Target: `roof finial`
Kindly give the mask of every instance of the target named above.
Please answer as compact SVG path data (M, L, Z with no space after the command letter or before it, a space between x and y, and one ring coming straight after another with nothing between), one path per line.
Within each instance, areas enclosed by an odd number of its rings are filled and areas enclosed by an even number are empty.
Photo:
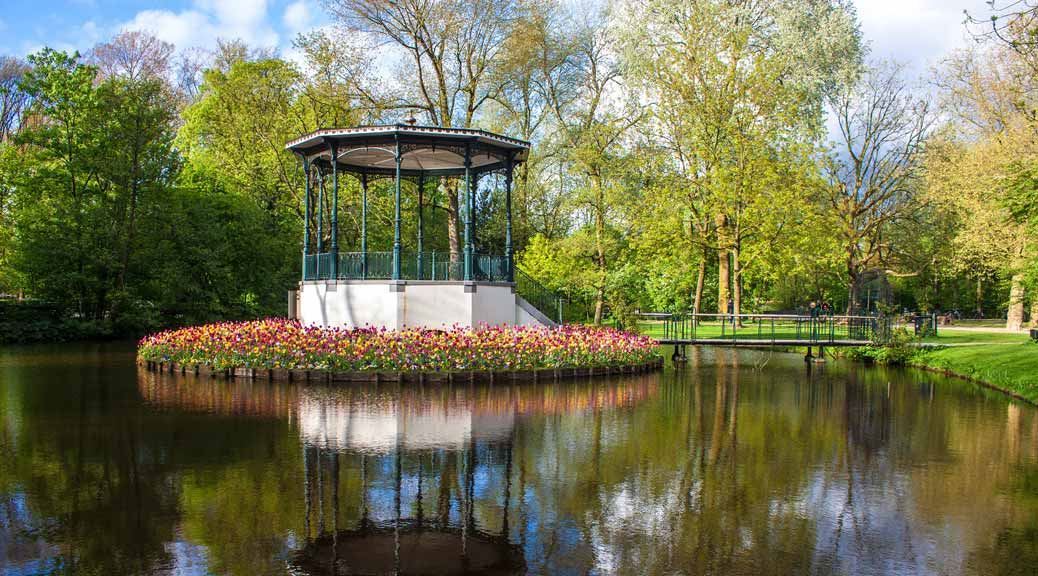
M410 110L409 111L408 117L405 119L405 123L411 126L412 126L416 125L417 121L417 119L415 118L414 109Z

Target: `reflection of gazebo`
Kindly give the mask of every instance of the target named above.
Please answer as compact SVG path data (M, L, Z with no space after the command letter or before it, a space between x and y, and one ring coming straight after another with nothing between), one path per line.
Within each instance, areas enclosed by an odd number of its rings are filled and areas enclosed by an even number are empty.
M527 310L515 296L512 239L511 185L514 167L525 160L530 146L526 142L479 130L399 125L320 130L290 142L286 147L302 158L306 180L303 273L295 315L306 323L345 326L375 325L388 327L423 326L548 323L534 310ZM458 177L462 198L458 204L462 217L464 245L461 255L427 253L424 244L424 214L426 185L442 177ZM497 172L505 175L505 254L491 254L479 249L475 227L475 190L481 176ZM391 251L368 251L367 185L374 179L390 177L394 182L394 233ZM361 190L359 253L339 251L339 172L350 173L359 179ZM406 181L417 199L417 235L414 251L405 251L402 236L401 196ZM324 179L330 178L330 219L327 213ZM330 246L324 243L326 219L330 227Z
M302 476L294 476L302 485L302 525L289 545L288 572L301 575L362 573L517 574L525 572L525 538L532 538L524 470L529 469L526 430L539 430L545 420L567 415L583 418L588 414L629 408L658 395L659 373L598 380L502 385L469 385L433 384L416 387L370 383L347 386L214 379L192 375L152 372L142 368L138 373L138 392L152 409L207 414L209 422L240 423L242 418L286 420L302 442ZM188 431L208 436L210 428Z
M297 574L455 574L512 575L526 571L521 548L509 541L509 518L513 472L514 413L482 413L469 403L448 403L418 407L396 402L369 401L362 396L340 404L329 397L302 397L299 410L299 425L304 444L307 543L292 556L291 567ZM341 461L360 458L360 493L362 516L357 524L341 528L339 522ZM501 482L502 501L499 514L482 520L501 526L499 531L476 521L476 476ZM443 507L443 487L452 492L459 480L458 508ZM317 535L311 539L312 513L316 509ZM325 514L331 500L331 527ZM391 513L384 508L392 493ZM391 479L392 491L385 484Z
M465 534L461 529L418 524L412 521L393 528L370 527L323 534L312 540L295 555L292 563L293 573L311 575L362 574L423 574L442 576L477 574L487 576L505 576L524 573L525 562L520 548L508 542L506 537L479 533Z
M327 448L358 451L373 454L386 454L401 448L408 450L444 449L461 450L472 441L487 442L499 442L508 440L515 425L515 414L511 412L496 413L477 410L467 405L447 404L432 409L420 410L408 409L396 402L372 404L355 399L348 403L338 403L334 397L313 396L305 391L300 399L298 416L301 435L306 443Z

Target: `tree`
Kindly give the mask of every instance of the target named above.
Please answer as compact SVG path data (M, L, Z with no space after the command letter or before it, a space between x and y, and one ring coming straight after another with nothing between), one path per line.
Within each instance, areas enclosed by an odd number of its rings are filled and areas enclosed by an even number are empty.
M577 58L579 26L574 26L572 15L557 2L532 2L523 5L522 17L516 19L503 49L500 61L495 68L495 82L501 86L488 119L495 131L514 135L527 141L548 144L533 146L527 160L516 169L513 195L514 225L513 238L516 246L523 247L531 236L539 234L551 239L563 236L572 224L567 202L573 187L567 180L569 165L557 146L549 145L557 125L554 121L552 102L570 102L579 92L579 67L573 65Z
M319 121L298 105L303 84L302 74L290 63L278 59L236 60L225 70L214 68L206 71L199 98L183 112L184 124L178 135L181 147L189 156L212 164L237 189L249 195L257 204L270 212L272 222L278 221L283 213L294 214L298 222L302 222L302 180L297 159L284 149L285 143L300 135L316 129Z
M595 272L593 284L595 309L594 321L597 325L603 321L611 260L615 255L615 250L610 250L610 228L614 222L617 209L640 191L622 185L625 168L624 138L642 116L632 104L625 100L625 89L615 57L615 42L604 25L604 14L588 14L590 20L577 30L572 57L550 56L551 48L546 46L542 53L547 55L540 60L540 81L544 83L549 107L557 132L555 144L581 182L571 201L577 209L585 212L593 243L592 263ZM570 92L562 83L564 78L571 75L575 78L577 90Z
M1021 62L1030 68L1032 73L1038 72L1038 3L1034 0L988 0L989 12L986 18L974 15L966 11L967 24L974 36L983 42L994 41L1010 49L1020 58Z
M17 58L6 56L0 56L0 142L7 142L21 125L23 115L29 103L29 94L22 89L20 85L22 79L29 70L28 65Z
M22 79L29 70L28 65L19 59L0 55L0 293L19 290L18 282L12 269L11 263L15 233L12 217L16 177L20 169L19 164L22 158L12 140L22 126L24 114L30 102L29 95L21 86Z
M844 252L849 314L858 308L854 290L866 269L893 263L890 257L891 249L885 235L892 226L906 224L918 207L922 154L933 120L930 102L912 92L903 78L903 66L891 63L871 64L857 82L833 93L828 99L828 105L838 125L838 142L825 163L829 207L837 220Z
M431 125L467 128L475 127L479 115L503 88L501 80L494 72L521 6L516 0L462 0L385 2L381 0L325 0L328 10L349 32L370 35L403 54L405 64L399 70L397 81L399 92L384 107L388 109L419 109ZM449 201L441 208L447 212L450 249L453 260L460 254L460 226L457 180L442 179L441 188Z
M96 68L101 79L116 77L131 82L136 82L148 79L166 80L170 74L174 46L145 32L137 31L126 31L118 34L108 42L100 43L91 50L88 60Z
M1019 329L1023 322L1027 273L1036 256L1031 216L1026 208L1034 198L1028 194L1030 177L1038 163L1038 151L1034 143L1035 118L1034 75L1019 74L1022 65L1019 54L1004 46L995 46L986 50L962 52L945 61L939 80L943 106L949 118L928 159L928 190L930 197L957 216L959 232L954 236L959 268L982 273L1000 273L1009 278L1010 288L1007 328ZM1033 311L1038 312L1033 305L1038 297L1031 296ZM1038 314L1032 313L1032 322Z
M32 99L31 113L40 120L17 135L24 168L14 173L15 207L19 257L17 263L34 295L67 305L72 304L79 318L117 329L126 321L137 330L152 322L146 287L148 268L136 257L141 246L140 217L152 202L170 190L179 170L179 159L172 146L176 110L164 80L113 67L111 76L101 79L96 68L82 63L77 56L46 50L29 57L33 68L26 76L22 86Z
M20 133L20 140L34 150L37 169L32 181L21 189L36 191L38 198L21 198L20 204L40 217L27 223L25 265L41 293L63 302L74 302L80 316L99 318L104 313L96 298L96 274L89 266L89 238L97 228L91 219L93 207L97 205L98 173L97 151L100 141L98 137L99 103L94 82L96 70L79 62L79 56L46 49L28 57L32 70L24 76L21 87L32 100L31 114L44 119L37 125Z
M689 215L689 240L704 259L707 253L717 253L718 281L717 311L724 313L731 294L737 312L740 307L742 273L748 240L768 245L782 228L784 209L800 203L775 192L803 192L803 188L783 179L802 170L793 166L804 165L811 149L805 147L820 132L822 96L857 67L860 52L859 35L851 7L841 2L812 1L771 3L755 2L644 0L631 4L622 17L626 72L640 83L654 115L645 128L669 154L682 183L672 187L673 203L682 205ZM699 267L694 307L700 308L705 265Z

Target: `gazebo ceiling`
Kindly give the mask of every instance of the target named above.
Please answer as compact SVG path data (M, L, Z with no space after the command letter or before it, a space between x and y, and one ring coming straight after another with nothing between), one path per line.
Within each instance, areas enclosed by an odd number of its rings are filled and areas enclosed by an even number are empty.
M477 173L505 168L509 157L514 163L525 162L529 149L528 142L479 130L419 126L395 125L320 130L286 144L286 148L317 163L331 163L331 146L336 145L339 169L349 172L379 174L391 174L395 172L395 155L398 142L401 150L401 170L405 175L428 174L462 174L465 169L465 150L468 145L472 170Z

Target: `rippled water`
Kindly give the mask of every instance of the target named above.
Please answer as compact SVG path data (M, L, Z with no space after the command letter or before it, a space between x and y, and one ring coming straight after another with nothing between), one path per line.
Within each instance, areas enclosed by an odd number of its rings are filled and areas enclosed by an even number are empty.
M90 345L0 350L0 573L151 574L518 573L559 574L1034 574L1038 563L1038 412L973 385L921 372L885 370L835 362L808 369L799 356L752 351L698 350L687 369L621 379L546 384L400 387L395 384L333 387L220 381L138 372L129 346Z

